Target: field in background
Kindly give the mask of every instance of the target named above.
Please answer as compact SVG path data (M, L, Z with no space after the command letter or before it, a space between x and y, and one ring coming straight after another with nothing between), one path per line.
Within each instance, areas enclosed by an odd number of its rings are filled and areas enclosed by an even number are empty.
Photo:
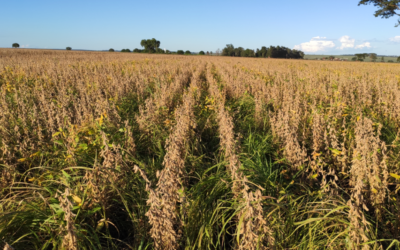
M0 239L6 250L9 244L16 249L321 249L395 249L400 247L400 199L399 136L400 114L400 68L395 64L365 64L361 63L195 56L155 55L92 52L15 50L5 49L0 51Z
M305 54L304 59L314 60L317 58L321 59L325 57L329 57L330 55L306 55ZM356 56L353 55L331 55L333 56L336 58L345 59L349 61L351 61L352 58ZM387 62L390 60L392 60L395 64L397 61L397 57L393 56L394 57L384 56L384 61ZM376 62L381 62L381 56L378 56ZM370 58L367 57L365 60L365 62L370 62Z

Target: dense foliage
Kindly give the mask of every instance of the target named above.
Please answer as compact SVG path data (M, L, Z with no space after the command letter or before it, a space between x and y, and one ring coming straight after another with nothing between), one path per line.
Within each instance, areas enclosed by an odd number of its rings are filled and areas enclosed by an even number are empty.
M360 1L358 5L367 5L372 4L376 7L378 7L378 9L375 13L375 17L388 18L394 16L400 16L399 12L400 10L400 0L360 0ZM400 20L399 18L397 25L396 23L396 27L400 25Z
M159 52L159 48L161 43L157 40L154 38L150 39L143 39L140 44L144 49L146 53L154 53Z
M261 60L249 58L182 56L91 52L1 49L0 65L0 244L17 249L290 249L398 249L400 238L400 196L397 192L400 188L400 68L394 64L288 60Z
M264 45L261 49L257 49L256 52L253 50L249 49L245 49L241 47L235 48L232 44L228 44L222 51L222 55L224 56L247 57L260 57L267 58L265 57L274 58L286 58L301 59L304 57L304 53L302 51L294 50L281 46L271 46L267 49Z

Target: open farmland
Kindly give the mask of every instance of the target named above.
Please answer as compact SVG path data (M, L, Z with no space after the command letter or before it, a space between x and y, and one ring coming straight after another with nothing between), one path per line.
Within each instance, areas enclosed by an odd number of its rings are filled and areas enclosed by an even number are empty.
M320 60L324 58L327 58L332 55L320 55L309 54L304 56L304 59L315 60ZM354 55L333 55L336 58L345 60L350 61L356 56ZM383 56L384 62L388 62L391 61L395 63L397 63L397 60L398 56ZM376 63L380 63L382 58L382 56L377 56ZM371 59L372 58L366 57L364 60L364 62L372 62Z
M362 63L196 56L150 55L100 52L44 51L2 49L0 56L0 241L17 249L376 249L399 248L400 235L400 198L397 191L400 187L400 133L400 68L397 64Z

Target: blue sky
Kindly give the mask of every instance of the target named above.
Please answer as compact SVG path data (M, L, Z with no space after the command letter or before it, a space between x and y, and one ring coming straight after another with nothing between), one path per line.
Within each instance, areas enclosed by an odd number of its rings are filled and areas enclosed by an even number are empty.
M0 6L0 47L11 47L12 43L17 42L23 47L34 48L58 48L63 49L68 46L74 49L107 50L111 48L119 50L125 48L140 48L141 39L155 38L161 41L161 47L174 51L179 49L194 51L214 51L231 43L236 47L255 49L263 46L278 45L300 49L309 54L345 54L371 52L388 55L400 55L400 27L395 29L396 17L388 19L374 18L374 6L357 6L359 0L284 0L280 1L262 0L258 1L254 0L240 1L233 0L173 1L151 1L117 0L111 1L95 0L68 1L28 0L9 1L3 0Z

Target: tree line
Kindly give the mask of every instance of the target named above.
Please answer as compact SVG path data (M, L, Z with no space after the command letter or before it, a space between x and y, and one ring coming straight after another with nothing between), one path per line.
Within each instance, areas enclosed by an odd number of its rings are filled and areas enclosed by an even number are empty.
M375 53L358 53L360 54L355 54L355 57L352 58L352 61L363 61L367 58L368 58L373 62L377 62L378 60L378 55ZM384 56L382 56L380 60L380 62L385 62ZM397 62L400 62L400 57L398 57L397 60ZM388 62L393 62L393 60L389 60Z
M256 49L255 51L251 49L244 49L243 47L239 47L235 48L232 44L227 44L225 48L221 51L223 56L246 57L279 58L283 58L304 59L304 52L298 50L292 49L282 46L272 46L268 47L262 46L261 49Z

